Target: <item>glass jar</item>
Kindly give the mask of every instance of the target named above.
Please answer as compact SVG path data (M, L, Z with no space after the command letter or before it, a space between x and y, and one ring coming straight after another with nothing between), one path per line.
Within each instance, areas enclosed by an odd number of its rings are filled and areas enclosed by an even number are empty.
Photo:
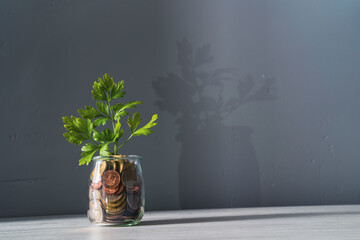
M89 204L88 217L91 222L97 224L112 224L129 226L138 224L141 220L144 214L145 198L145 191L143 181L142 171L140 163L141 157L136 155L131 155L127 156L123 155L113 155L111 156L98 156L93 158L93 169L90 176L89 197Z

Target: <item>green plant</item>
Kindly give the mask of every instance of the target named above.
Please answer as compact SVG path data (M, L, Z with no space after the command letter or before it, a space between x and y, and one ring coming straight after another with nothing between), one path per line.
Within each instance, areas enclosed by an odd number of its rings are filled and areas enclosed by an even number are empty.
M96 101L96 108L89 106L78 110L80 118L73 116L69 117L65 116L63 118L64 126L67 131L63 135L69 142L76 145L80 145L85 142L81 149L82 151L81 158L78 165L89 164L94 154L99 150L100 156L117 155L120 148L124 146L133 136L148 135L153 132L150 128L155 126L158 115L154 114L149 122L141 128L137 128L142 120L139 112L134 113L132 117L128 116L127 123L131 132L130 136L119 146L119 140L125 134L120 121L123 117L129 115L127 109L135 108L139 104L143 103L139 101L132 101L125 104L119 103L111 105L112 101L123 97L126 92L122 91L124 87L124 80L115 84L113 78L106 74L93 83L92 98ZM95 130L102 125L105 126L109 121L112 125L112 130L106 128L102 131ZM113 145L113 152L110 152L110 145Z

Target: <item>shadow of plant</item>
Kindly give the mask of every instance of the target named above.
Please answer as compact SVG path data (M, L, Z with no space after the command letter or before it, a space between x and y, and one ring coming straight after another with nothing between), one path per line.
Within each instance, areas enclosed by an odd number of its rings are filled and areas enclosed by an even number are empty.
M180 74L168 73L153 82L153 86L160 99L156 104L161 109L177 116L176 122L179 126L179 132L176 139L182 143L179 165L179 183L180 203L182 208L203 208L249 206L258 206L260 202L260 193L259 170L255 150L251 142L252 129L247 126L226 126L223 122L227 119L234 119L232 113L246 103L254 101L268 101L276 98L271 93L275 79L262 79L256 82L250 75L244 79L238 79L235 69L231 68L216 68L212 67L214 59L210 52L210 45L206 44L194 49L187 39L177 42L177 64L180 69Z

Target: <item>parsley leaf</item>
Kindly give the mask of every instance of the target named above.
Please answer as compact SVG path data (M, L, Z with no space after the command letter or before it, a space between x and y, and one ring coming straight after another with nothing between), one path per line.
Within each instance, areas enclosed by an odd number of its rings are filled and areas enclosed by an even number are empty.
M106 156L111 155L110 151L110 147L108 146L110 142L108 142L103 144L102 144L100 148L100 155L102 156Z
M116 106L116 110L114 118L116 120L120 119L120 116L124 116L128 114L125 110L128 109L132 108L136 108L135 104L136 105L141 104L143 103L140 101L133 101L131 102L130 102L120 107L121 106L117 107Z
M93 90L91 91L93 99L98 100L107 101L107 97L105 91L105 90L100 83L99 83L95 81L93 86ZM100 77L99 79L101 79Z
M85 119L92 119L102 116L102 115L99 111L94 108L90 106L85 106L85 109L79 109L78 112L81 117Z
M99 147L91 143L87 143L80 149L84 152L80 155L83 157L79 160L79 165L83 165L84 164L88 165L90 162L92 158L95 153L95 152L99 150Z
M127 122L128 126L129 126L132 133L134 133L134 132L140 123L142 119L141 120L140 113L137 112L133 114L132 118L130 117L128 117Z
M71 131L64 133L63 135L66 139L67 140L71 143L76 144L74 145L79 145L84 141L89 139L85 136L75 131L71 130Z
M152 117L152 118L149 123L148 123L143 127L137 130L133 133L134 136L138 136L142 135L146 136L154 132L149 128L151 128L157 125L157 123L155 122L158 117L157 113L156 115L155 113Z
M99 127L101 125L103 125L104 126L109 119L110 118L102 117L100 118L99 118L95 120L94 120L93 124L94 128Z
M102 133L96 132L94 131L93 137L95 141L103 142L106 141L113 141L114 137L114 133L108 128L105 129L105 130L101 132Z
M110 96L110 100L112 100L117 99L123 97L126 93L127 92L121 91L123 89L124 85L124 81L120 81L117 85L113 86Z
M114 131L115 135L114 141L116 142L124 135L124 131L125 130L121 129L121 123L118 121L120 120L118 120L115 126L115 127Z
M104 103L100 101L98 101L96 102L97 108L97 110L104 116L108 118L110 118L109 113L109 109L108 105L107 105Z
M68 132L64 134L65 138L70 142L75 144L78 145L82 143L82 141L90 139L93 126L93 125L89 119L77 118L73 116L69 117L71 118L65 116L64 118L63 116L64 127L70 132Z
M115 88L116 86L116 85L113 80L114 79L107 74L104 74L102 80L101 78L97 79L99 80L99 83L107 93L110 93L114 86Z

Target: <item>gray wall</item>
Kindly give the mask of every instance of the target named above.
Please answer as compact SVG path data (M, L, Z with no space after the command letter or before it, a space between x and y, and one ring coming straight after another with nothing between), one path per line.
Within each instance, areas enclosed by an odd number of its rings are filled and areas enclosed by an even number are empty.
M146 204L147 210L191 208L334 204L360 204L360 154L359 150L360 120L360 44L360 1L312 1L251 1L99 1L95 0L61 1L18 1L2 0L0 4L0 71L1 75L0 102L1 115L0 141L1 151L0 184L0 217L84 213L87 207L87 181L90 168L76 166L81 150L64 140L61 116L75 114L77 109L92 102L90 92L92 83L106 71L118 80L124 79L128 93L125 100L141 100L145 103L139 109L147 119L154 113L159 113L159 124L151 136L137 138L124 149L124 153L140 154L144 157L142 163L147 191Z

